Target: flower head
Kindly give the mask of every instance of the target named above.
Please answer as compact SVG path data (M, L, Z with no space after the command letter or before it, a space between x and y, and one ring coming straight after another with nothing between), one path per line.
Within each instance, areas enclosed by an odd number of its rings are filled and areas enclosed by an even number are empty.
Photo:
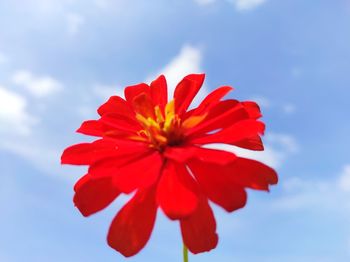
M89 165L88 173L75 184L74 203L84 216L88 216L105 208L121 194L135 193L129 202L121 209L112 222L108 235L108 244L125 256L131 256L139 252L149 240L155 221L158 208L162 209L168 218L179 221L183 240L185 244L192 253L208 251L216 247L218 240L214 215L208 200L231 212L245 206L247 198L245 187L260 190L268 190L270 185L277 183L277 175L273 169L257 161L239 157L232 153L203 147L205 144L218 143L228 144L252 150L264 150L260 136L264 131L264 124L258 120L261 116L258 105L253 102L241 102L232 99L221 100L233 88L226 86L220 87L209 94L195 109L187 110L203 83L205 74L192 74L185 77L176 87L173 99L168 102L166 78L161 76L149 85L143 83L125 88L125 99L114 95L98 109L100 119L85 121L76 132L99 137L95 142L73 145L65 150L61 159L64 164Z

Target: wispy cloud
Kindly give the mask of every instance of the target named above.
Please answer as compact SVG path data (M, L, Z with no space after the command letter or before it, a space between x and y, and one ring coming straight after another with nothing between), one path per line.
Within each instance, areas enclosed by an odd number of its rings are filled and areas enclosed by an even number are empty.
M27 109L27 102L26 98L0 85L0 132L2 135L2 139L7 140L7 136L28 135L31 131L32 125L36 123L37 119L33 116L28 113Z
M13 83L22 87L26 89L28 92L36 97L41 98L52 94L62 89L62 84L57 80L50 76L37 76L27 70L19 70L14 73L12 77L12 81Z
M67 29L69 34L72 35L76 35L79 31L81 27L85 24L85 18L81 14L75 13L71 13L67 14Z
M105 9L109 7L111 3L111 0L94 0L94 3L98 8Z
M267 97L259 95L256 95L254 96L247 100L249 100L254 101L259 104L260 107L266 108L270 108L272 104L270 100L270 99L267 98Z
M266 135L265 139L264 147L265 147L264 151L255 151L243 149L238 147L224 144L213 144L205 146L211 148L216 148L227 151L233 152L242 157L253 159L260 161L275 168L281 167L286 160L293 154L298 153L299 147L296 141L292 136L288 134L271 133Z
M256 8L261 5L265 3L267 1L265 0L234 0L233 2L237 10L242 11L252 10L252 9Z
M97 95L98 97L104 99L102 100L107 100L110 96L115 95L121 96L122 97L124 96L123 92L123 88L122 88L118 85L112 85L98 84L93 87L93 93Z
M179 53L167 64L151 77L147 79L149 81L153 80L157 75L163 74L166 76L169 89L170 93L172 94L175 88L177 83L186 75L192 73L202 73L201 63L202 61L202 53L200 49L196 47L189 45L184 45L181 49Z
M296 106L294 104L290 103L287 103L283 105L282 108L283 112L288 115L294 114L296 111Z
M195 0L196 3L203 6L211 4L217 1L215 0Z
M0 64L4 64L4 63L8 62L8 58L4 53L0 52Z
M0 150L10 152L29 161L32 165L47 174L58 173L59 167L59 160L60 152L53 144L55 143L47 143L47 137L45 137L45 126L42 126L39 116L35 115L29 111L29 104L27 98L20 93L16 93L3 86L0 86L0 134L2 138L0 141ZM41 128L41 132L34 132L35 128L39 127Z
M59 157L61 149L57 149L57 145L50 138L48 133L51 128L42 121L42 116L36 112L34 107L29 106L33 98L43 98L53 94L62 89L62 84L57 80L49 76L37 76L26 70L21 70L15 72L12 76L11 80L13 84L17 85L22 88L17 90L16 92L6 87L0 85L0 133L2 138L0 141L0 150L9 152L27 160L35 167L41 170L46 174L52 174L55 170L59 170ZM46 106L47 104L45 98L39 101Z
M348 164L343 167L341 173L330 175L328 179L310 179L298 177L292 177L284 181L282 185L284 190L284 196L283 196L271 203L273 209L282 210L294 211L307 209L312 211L322 206L322 211L331 213L338 212L348 216L350 209L350 203L343 199L349 199L350 195L350 165Z
M254 95L247 100L249 100L257 102L262 109L274 109L279 111L287 115L291 115L295 113L297 110L297 109L296 105L290 102L284 102L272 100L266 97L267 96L258 95Z
M176 86L183 77L189 74L194 73L203 73L202 64L203 55L201 49L197 47L190 45L184 45L181 49L179 53L167 64L155 74L147 78L147 82L154 80L158 75L163 74L166 76L168 87L168 94L171 98ZM204 98L208 93L207 87L203 86L197 95L193 103L196 104Z
M350 192L350 164L344 166L342 173L341 173L337 183L339 187L342 191L349 192Z
M226 0L226 2L228 2L231 4L233 4L237 11L242 11L242 12L254 9L263 4L268 1L266 0ZM196 3L202 6L204 6L212 4L215 2L219 1L217 0L194 0Z

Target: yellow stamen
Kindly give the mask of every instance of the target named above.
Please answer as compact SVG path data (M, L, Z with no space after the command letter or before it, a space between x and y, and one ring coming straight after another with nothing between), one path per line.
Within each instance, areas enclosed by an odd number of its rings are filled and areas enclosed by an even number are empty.
M171 100L170 102L166 104L165 111L165 116L164 129L168 131L172 123L174 118L175 118L175 107L174 100Z
M129 136L129 139L136 141L145 142L147 141L147 138L135 135L131 136Z
M166 104L165 111L166 118L171 115L174 115L175 113L175 101L174 99L172 100Z
M159 129L160 127L159 123L154 120L153 118L149 117L147 119L148 122L150 127L156 127L154 128Z
M167 145L172 146L176 145L181 144L184 138L184 130L192 128L199 124L206 118L207 114L199 115L194 116L190 117L183 122L180 117L176 114L175 109L175 101L171 99L165 106L164 110L163 112L159 105L155 106L151 116L145 114L139 113L136 114L136 118L143 127L143 129L138 132L138 137L132 136L131 138L138 141L148 141L150 144L150 146L162 151Z
M187 129L191 128L197 125L201 122L206 118L207 114L202 114L204 115L194 116L190 117L183 122L182 127L183 127Z
M159 123L158 123L153 119L150 117L146 118L142 115L140 114L136 114L136 116L137 120L141 122L145 127L153 127L151 126L158 128L158 129L160 128Z
M168 142L168 139L165 137L161 135L157 134L155 137L157 140L158 141L165 144Z
M159 123L160 123L164 122L164 118L160 108L158 104L156 107L155 105L155 109L154 109L158 124Z

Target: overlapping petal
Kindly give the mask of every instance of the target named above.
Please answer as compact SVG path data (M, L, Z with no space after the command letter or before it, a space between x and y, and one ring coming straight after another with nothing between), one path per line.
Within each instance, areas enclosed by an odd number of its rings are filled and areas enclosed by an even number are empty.
M193 161L188 165L199 182L202 180L206 183L208 183L208 189L213 190L222 186L210 187L210 183L225 184L229 186L233 185L255 189L268 191L270 185L275 185L278 181L277 173L273 169L262 163L254 160L238 157L236 160L226 165L218 165L213 163Z
M204 81L205 75L203 74L193 74L186 76L177 86L174 92L175 108L177 114L181 116L188 108L201 87Z
M152 153L152 151L141 151L141 148L130 148L129 151L125 151L125 154L117 156L113 156L106 158L104 158L90 165L89 169L89 173L95 176L117 176L121 167L126 166L133 163L133 162L142 160L145 156L146 157Z
M227 166L219 165L196 160L194 160L189 163L189 166L199 185L203 191L210 200L224 208L226 211L231 212L245 206L247 198L246 192L241 184L237 184L235 180L230 177L234 175L234 170L229 170ZM237 160L230 165L234 165Z
M218 240L214 215L208 200L231 212L244 207L247 201L246 188L268 191L270 186L278 182L277 174L273 169L257 161L239 157L232 153L221 150L205 148L205 144L220 143L229 144L252 150L263 150L262 136L265 128L264 123L258 120L262 115L259 107L254 101L222 100L233 89L228 86L223 86L211 92L195 109L187 110L204 82L204 74L192 74L187 76L176 86L173 99L168 102L167 85L165 77L161 75L149 85L143 83L126 87L124 91L125 99L114 95L98 109L100 119L85 121L77 131L87 135L100 137L96 141L88 143L80 143L67 148L62 155L61 160L62 164L89 165L88 174L82 177L75 185L74 203L85 217L106 208L121 193L129 194L135 193L130 200L118 213L111 224L107 239L110 246L127 257L134 255L142 249L150 238L155 221L158 205L170 220L179 220L183 241L190 251L194 254L211 250L216 247Z
M154 187L140 190L134 196L119 212L112 222L108 234L107 241L110 246L125 256L129 257L139 252L147 243L151 235L154 225L156 217L157 209L155 198L155 191Z
M225 165L231 162L236 160L236 155L232 153L226 151L206 148L195 146L185 146L181 147L168 147L164 153L164 156L180 163L188 163L192 159L197 159L206 162L215 163Z
M191 136L189 135L195 136L205 134L208 132L219 129L223 129L241 120L249 119L248 114L245 109L238 101L234 100L225 100L227 101L222 101L218 103L209 110L205 119L205 121L203 121L197 126L187 131L185 135Z
M115 184L121 192L126 193L130 193L136 189L148 187L156 183L160 175L161 170L163 163L163 157L157 152L152 152L152 153L122 166L116 169L114 179Z
M123 116L128 117L131 119L133 119L135 115L130 105L122 98L118 96L113 96L109 98L107 102L100 106L98 110L99 115L102 116L107 113L111 113L116 114Z
M164 110L164 108L168 100L167 88L167 84L166 79L163 74L157 78L157 79L152 82L150 86L151 88L151 94L152 100L153 100L155 105L159 105L160 107L160 109Z
M264 133L265 127L264 123L254 120L249 119L247 120L243 120L236 123L231 126L212 134L207 134L197 137L195 137L190 141L195 144L202 144L219 143L234 144L248 138L256 136Z
M168 160L164 167L158 186L157 193L157 200L160 206L166 215L171 219L181 219L188 216L193 213L197 206L198 202L198 191L196 183L190 175L186 168L183 164L176 164L175 162Z
M134 98L142 93L146 93L149 96L151 96L150 92L150 88L147 84L143 83L139 83L141 84L138 84L126 87L124 91L124 95L127 102L128 101L131 106L133 103Z
M61 164L84 165L89 165L99 160L109 156L113 155L117 149L117 144L107 140L100 139L95 141L91 143L82 143L71 146L65 149L61 157Z
M181 231L184 243L188 248L191 252L195 254L212 250L217 246L218 240L218 236L216 232L216 223L213 212L208 203L208 202L202 195L199 200L197 209L192 215L187 218L180 221Z
M197 114L202 114L209 111L212 107L216 105L220 100L222 98L231 91L233 90L233 88L229 86L223 86L216 89L206 96L206 97L199 105L194 111L194 114L199 115Z
M88 216L101 210L108 206L120 193L120 192L115 186L111 177L105 177L95 178L88 174L80 179L76 184L75 189L75 194L73 200L76 206L84 216Z

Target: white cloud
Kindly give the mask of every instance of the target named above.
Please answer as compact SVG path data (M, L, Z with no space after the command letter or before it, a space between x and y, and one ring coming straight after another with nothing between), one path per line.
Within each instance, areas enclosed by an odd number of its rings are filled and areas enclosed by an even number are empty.
M267 143L272 144L279 147L281 149L287 153L296 153L299 151L299 147L294 137L288 134L276 133L271 133L273 132L266 134L266 139Z
M238 11L245 11L253 9L265 3L267 1L265 0L236 0L233 2L235 6Z
M204 73L201 65L202 59L202 52L200 49L190 45L184 45L181 49L179 53L166 64L163 68L159 69L157 73L153 74L145 79L145 83L149 84L160 75L164 74L166 78L168 87L168 96L170 100L173 95L176 85L180 82L182 78L189 74L194 73ZM93 92L99 97L106 101L111 95L116 95L124 97L124 92L120 85L114 85L96 84L93 88ZM208 93L207 89L204 84L195 98L193 104L198 104ZM80 111L80 108L78 114L84 113L84 116L87 111L85 107L82 107Z
M254 96L247 100L249 100L254 101L259 104L260 107L269 108L271 107L271 101L266 97L258 95Z
M37 119L29 114L27 111L27 101L24 97L9 90L4 87L0 86L0 132L3 136L5 134L9 136L22 135L28 135L31 130L31 126L37 122ZM7 139L6 136L2 141Z
M2 86L0 86L0 133L1 137L0 142L0 149L14 154L29 161L34 166L46 174L53 175L62 172L59 159L62 149L59 149L54 145L54 141L50 141L50 138L45 138L51 142L45 141L42 130L39 134L33 131L40 124L39 119L28 112L28 102L25 97ZM67 179L72 179L70 175Z
M110 6L111 2L111 0L94 0L95 5L99 8L104 9L108 8Z
M342 213L347 217L350 213L350 205L349 201L343 201L350 198L350 164L344 166L340 174L333 176L328 176L332 179L310 179L297 177L293 177L286 180L282 184L284 195L271 203L272 207L277 210L297 211L298 210L311 210L319 209L321 206L323 212L328 212L333 214L338 213Z
M8 62L8 58L4 53L0 52L0 64L4 64L4 63Z
M108 85L98 84L93 87L93 91L96 95L104 100L106 100L111 96L115 95L119 96L124 97L123 90L119 85Z
M163 68L159 69L157 73L153 74L146 78L144 82L149 84L159 76L159 75L164 74L166 78L168 87L168 97L169 101L173 96L173 93L177 84L181 81L182 78L189 74L194 73L203 73L201 64L202 60L202 53L201 49L195 47L190 45L184 45L176 56L171 59ZM111 85L101 84L96 84L91 91L96 95L103 100L101 101L106 101L110 96L115 95L119 96L124 97L124 90L120 85L116 84ZM197 105L209 92L205 85L205 83L198 93L194 100L192 105ZM91 115L90 105L84 105L80 106L76 112L81 116L85 116ZM91 104L91 101L87 101L87 102Z
M295 140L292 136L285 134L270 133L266 135L265 140L264 147L264 151L254 151L240 148L235 146L223 144L213 144L204 146L210 148L216 148L228 151L233 152L239 156L243 157L257 160L262 162L274 168L278 168L282 166L289 156L293 154L298 152L299 148Z
M264 109L273 109L281 111L285 114L288 115L294 114L295 113L297 109L295 105L295 104L287 102L288 103L276 103L276 101L272 101L268 98L264 96L259 95L255 95L251 97L247 100L254 101L259 104L260 107Z
M62 84L55 79L49 76L36 76L34 75L30 72L26 70L19 70L13 74L12 79L13 83L15 84L23 87L33 95L39 98L41 98L52 94L62 89Z
M64 148L51 141L49 137L42 138L43 134L39 135L33 132L28 136L12 136L12 134L8 134L0 140L0 149L16 155L20 159L24 159L39 171L46 175L59 179L67 181L76 181L80 177L82 173L86 172L85 167L67 167L63 168L59 160ZM2 124L0 118L0 125Z
M81 15L76 13L71 13L67 14L67 28L68 32L70 35L74 35L78 33L81 27L82 26L83 26L85 22L85 18Z
M295 113L296 109L296 106L294 104L288 103L286 105L285 103L282 107L282 109L284 113L289 115Z
M147 78L146 82L150 82L156 78L159 74L164 74L167 80L168 88L168 93L170 99L172 97L176 86L183 77L189 74L196 73L204 73L201 65L202 61L202 52L199 48L189 45L184 45L178 54L163 68L151 77ZM204 98L208 93L207 87L203 86L199 92L194 100L193 104L196 104Z
M87 94L83 95L80 100L81 102L76 111L79 116L80 117L84 119L89 118L91 118L96 112L96 108L97 108L103 103L108 100L111 96L117 96L124 97L124 93L123 88L122 88L117 85L113 85L97 84L93 86L92 91L93 97L91 94L87 95Z
M263 4L268 0L226 0L226 2L233 4L237 11L242 11L242 12L254 9ZM199 5L204 6L212 4L218 1L216 0L193 0Z
M20 2L23 3L24 7L30 12L37 13L41 16L49 17L50 16L62 13L66 9L67 9L71 6L77 1L75 0L59 0L61 1L53 0L26 0L28 1L24 1Z
M297 78L301 77L303 75L303 71L302 68L298 67L294 67L291 69L291 73L292 77Z
M340 176L338 181L338 185L341 190L346 192L350 192L350 165L346 165L343 169L343 170Z
M196 3L203 6L212 4L213 3L217 1L215 0L195 0Z

